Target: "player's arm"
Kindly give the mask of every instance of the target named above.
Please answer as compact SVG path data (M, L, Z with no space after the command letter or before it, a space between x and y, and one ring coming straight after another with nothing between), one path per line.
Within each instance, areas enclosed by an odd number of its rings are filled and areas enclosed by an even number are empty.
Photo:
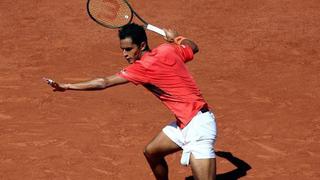
M189 46L192 50L194 55L195 54L199 51L198 45L196 43L189 39L184 37L180 36L177 31L170 29L164 29L166 36L163 38L167 41L172 43L176 43L176 44Z
M123 84L124 84L130 81L117 75L113 75L108 77L102 78L98 78L83 82L75 83L59 83L47 78L44 78L45 81L53 88L54 88L54 91L76 90L100 90L105 89L112 86Z

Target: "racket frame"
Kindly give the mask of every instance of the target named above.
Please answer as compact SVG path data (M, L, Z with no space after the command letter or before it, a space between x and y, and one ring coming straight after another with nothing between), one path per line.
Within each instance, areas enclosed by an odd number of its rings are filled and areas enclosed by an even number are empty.
M145 28L149 30L159 34L163 36L166 36L164 29L163 31L162 29L150 24L143 19L132 7L127 0L123 0L129 8L130 10L130 19L129 19L127 24L120 26L112 26L108 24L102 22L96 19L91 13L89 9L90 9L90 1L92 0L87 0L87 12L90 18L100 25L108 28L115 29L120 28L132 22L133 18L133 16L135 16L144 24Z

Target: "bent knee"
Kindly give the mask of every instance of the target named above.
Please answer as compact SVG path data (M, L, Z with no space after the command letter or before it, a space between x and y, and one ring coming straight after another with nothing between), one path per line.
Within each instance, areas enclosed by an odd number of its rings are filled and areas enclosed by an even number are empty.
M152 158L153 159L158 158L162 158L164 157L159 149L156 148L151 145L147 145L143 151L144 156L150 159Z
M144 157L145 155L148 159L149 158L153 157L155 153L154 152L150 146L151 145L147 145L144 149L143 151Z
M148 151L146 147L143 151L144 156L149 157L150 156Z

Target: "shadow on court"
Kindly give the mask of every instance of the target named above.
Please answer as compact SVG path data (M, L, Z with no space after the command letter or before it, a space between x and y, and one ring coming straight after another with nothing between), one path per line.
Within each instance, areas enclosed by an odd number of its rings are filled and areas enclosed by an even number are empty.
M217 180L237 180L242 177L246 175L247 173L251 168L251 166L244 161L232 155L232 153L228 152L227 152L220 151L216 152L216 155L222 158L224 158L234 165L237 168L233 170L232 171L217 175ZM186 176L185 180L193 180L195 179L191 176L187 177Z

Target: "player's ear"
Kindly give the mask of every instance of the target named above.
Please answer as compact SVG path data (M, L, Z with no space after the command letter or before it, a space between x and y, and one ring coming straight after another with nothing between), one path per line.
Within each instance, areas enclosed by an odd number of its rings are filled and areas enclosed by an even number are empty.
M141 48L141 50L146 50L147 45L146 42L142 42L140 46Z

